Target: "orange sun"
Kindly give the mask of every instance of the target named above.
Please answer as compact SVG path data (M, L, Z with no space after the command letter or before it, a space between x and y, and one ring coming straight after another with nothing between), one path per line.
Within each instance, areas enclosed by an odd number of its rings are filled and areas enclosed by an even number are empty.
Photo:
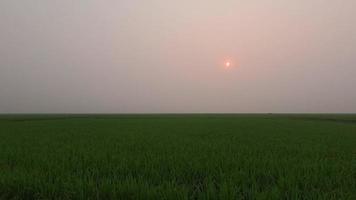
M233 68L233 64L232 63L230 60L226 60L224 63L224 67L225 69L229 69Z
M225 64L225 67L228 68L232 65L231 64L228 60Z

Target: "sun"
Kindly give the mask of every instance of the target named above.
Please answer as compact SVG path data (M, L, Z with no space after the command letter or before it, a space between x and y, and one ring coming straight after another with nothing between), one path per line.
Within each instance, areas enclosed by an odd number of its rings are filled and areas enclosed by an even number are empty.
M224 65L224 67L225 69L229 69L233 68L233 64L232 63L230 60L225 60Z
M231 64L228 60L226 63L225 61L225 67L228 68L232 65Z
M226 57L221 60L220 61L219 66L224 70L228 71L233 70L237 67L237 63L235 59L231 57Z

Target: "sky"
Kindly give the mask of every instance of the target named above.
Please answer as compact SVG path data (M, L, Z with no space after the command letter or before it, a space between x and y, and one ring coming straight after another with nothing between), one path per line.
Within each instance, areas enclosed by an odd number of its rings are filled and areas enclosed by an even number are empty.
M356 0L222 0L152 0L148 1L130 0L0 0L0 113L306 113L356 113L356 22ZM232 63L228 68L226 62Z

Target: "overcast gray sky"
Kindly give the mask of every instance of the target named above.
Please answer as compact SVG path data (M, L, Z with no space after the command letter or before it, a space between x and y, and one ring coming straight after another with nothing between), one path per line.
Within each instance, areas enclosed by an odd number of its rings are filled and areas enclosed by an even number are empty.
M133 113L160 112L356 112L356 0L350 0L199 0L152 0L148 1L130 0L0 0L0 113L63 112L77 113L88 112ZM229 68L224 67L227 61L232 62Z

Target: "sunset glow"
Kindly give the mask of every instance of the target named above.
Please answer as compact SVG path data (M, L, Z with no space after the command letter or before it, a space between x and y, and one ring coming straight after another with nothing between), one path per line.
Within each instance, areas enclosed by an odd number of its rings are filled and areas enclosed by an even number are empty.
M356 113L356 94L354 87L356 83L356 0L329 1L315 0L282 1L278 0L240 1L236 0L222 1L168 1L162 0L148 1L122 0L112 1L86 0L38 1L0 0L0 23L1 27L0 40L0 113L144 113L192 113L196 112L211 113L231 113L328 112L349 112Z

